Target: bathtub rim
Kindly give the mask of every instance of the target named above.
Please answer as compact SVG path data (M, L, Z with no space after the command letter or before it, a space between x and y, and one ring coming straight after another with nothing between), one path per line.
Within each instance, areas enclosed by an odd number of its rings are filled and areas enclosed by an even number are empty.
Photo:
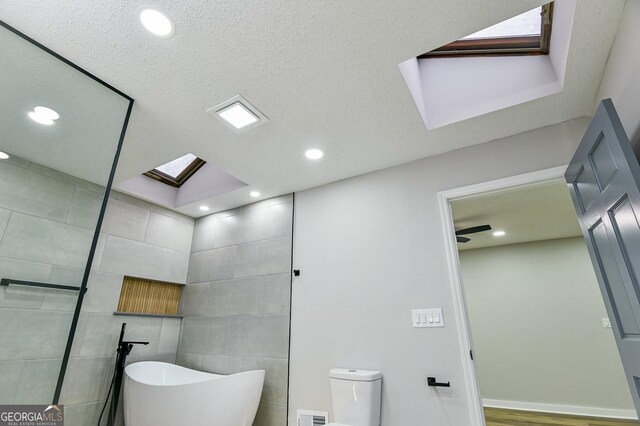
M130 364L125 367L125 375L126 379L131 380L141 385L156 387L172 387L187 386L214 381L223 380L241 375L247 375L262 372L263 381L266 375L266 370L262 369L258 369L229 374L223 374L211 373L185 367L172 363L160 361L139 361ZM205 377L203 380L195 381L191 381L183 383L167 384L158 384L145 382L131 376L127 370L132 366L137 364L169 365L173 368L186 370L196 372Z

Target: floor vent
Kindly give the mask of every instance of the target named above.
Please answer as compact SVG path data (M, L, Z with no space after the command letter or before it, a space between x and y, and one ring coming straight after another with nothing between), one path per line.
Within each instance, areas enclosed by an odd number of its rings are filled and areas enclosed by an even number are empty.
M328 424L328 412L314 411L301 410L297 410L297 420L298 426L320 426Z

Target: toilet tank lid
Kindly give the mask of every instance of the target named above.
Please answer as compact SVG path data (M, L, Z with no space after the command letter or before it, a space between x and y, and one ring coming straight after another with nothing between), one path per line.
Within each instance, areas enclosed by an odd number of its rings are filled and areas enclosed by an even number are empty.
M378 380L382 378L382 373L379 371L375 371L355 369L339 368L335 368L329 371L330 378L334 378L338 379L360 381L371 381Z

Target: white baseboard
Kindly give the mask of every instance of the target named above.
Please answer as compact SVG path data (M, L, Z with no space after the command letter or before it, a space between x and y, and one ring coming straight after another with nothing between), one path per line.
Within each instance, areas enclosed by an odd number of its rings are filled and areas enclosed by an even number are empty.
M541 412L582 416L623 419L629 419L638 420L637 413L633 410L614 409L591 407L576 406L560 405L514 401L510 401L487 399L483 399L483 407L500 408L526 411Z

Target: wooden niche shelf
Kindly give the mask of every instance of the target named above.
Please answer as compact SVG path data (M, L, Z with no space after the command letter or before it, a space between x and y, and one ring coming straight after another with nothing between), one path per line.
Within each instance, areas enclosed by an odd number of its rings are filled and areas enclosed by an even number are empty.
M172 283L136 277L124 276L123 282L117 310L114 314L132 314L162 316L177 316L179 305L181 292L183 284Z

